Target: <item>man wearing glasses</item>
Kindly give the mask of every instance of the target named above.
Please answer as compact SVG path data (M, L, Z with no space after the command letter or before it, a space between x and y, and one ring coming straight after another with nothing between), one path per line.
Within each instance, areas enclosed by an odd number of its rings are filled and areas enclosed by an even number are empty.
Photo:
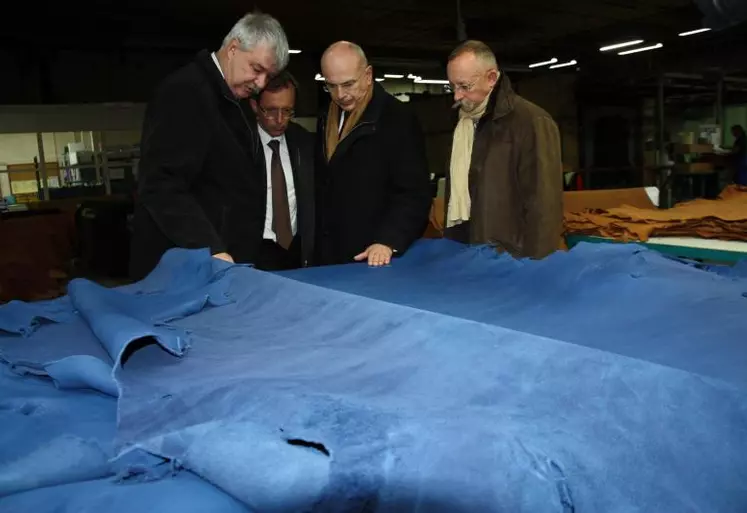
M214 257L231 262L252 263L258 255L265 223L265 185L264 169L258 168L259 142L256 125L247 98L265 87L269 78L287 65L289 51L286 35L277 20L265 14L248 14L238 21L225 37L220 49L216 52L200 51L194 61L175 71L160 84L147 108L142 134L140 163L131 248L130 274L133 279L142 279L156 266L164 253L171 248L208 248Z
M407 105L396 100L375 82L364 52L358 45L345 41L332 44L325 52L321 61L322 74L331 100L319 120L317 132L317 158L316 175L318 188L317 263L324 265L366 261L371 266L384 266L391 262L393 255L405 252L412 243L424 233L431 203L429 180L423 134L416 118Z
M561 239L563 217L562 202L562 167L560 138L557 126L549 114L542 109L514 93L508 77L499 71L494 54L486 44L476 41L467 41L456 48L449 57L447 73L455 99L454 107L459 109L459 120L454 132L450 165L446 189L446 223L445 236L465 243L490 244L517 257L541 258L557 250Z
M250 100L251 106L256 115L260 142L263 150L260 154L266 173L267 187L264 230L262 244L254 263L257 268L265 270L282 270L308 266L312 258L315 220L314 209L314 188L313 161L314 155L313 136L301 126L292 122L298 85L293 76L288 71L283 71L269 82L266 87L257 97Z

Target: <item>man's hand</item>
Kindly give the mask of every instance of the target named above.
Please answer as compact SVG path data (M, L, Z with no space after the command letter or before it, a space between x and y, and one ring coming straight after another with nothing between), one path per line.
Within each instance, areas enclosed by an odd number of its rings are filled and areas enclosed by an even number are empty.
M223 252L225 253L218 253L212 256L215 258L223 260L230 263L234 263L234 261L231 255L227 253Z
M359 262L367 259L369 266L378 267L388 265L391 263L391 259L394 251L388 246L381 244L373 244L367 248L364 252L354 257L355 261Z

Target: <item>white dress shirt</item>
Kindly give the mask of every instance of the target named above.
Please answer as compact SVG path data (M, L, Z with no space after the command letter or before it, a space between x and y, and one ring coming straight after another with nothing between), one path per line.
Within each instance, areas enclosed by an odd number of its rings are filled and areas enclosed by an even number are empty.
M219 70L224 79L225 79L225 76L223 72L222 68L221 68L215 52L214 51L211 55L212 59L216 66Z
M258 125L259 136L263 146L266 165L267 186L266 203L266 213L264 233L264 238L277 241L277 238L272 228L273 214L271 170L272 154L272 150L267 144L274 139L279 141L279 149L281 162L285 176L289 207L292 233L295 235L297 231L297 206L293 175L289 151L285 136L273 137L266 132Z

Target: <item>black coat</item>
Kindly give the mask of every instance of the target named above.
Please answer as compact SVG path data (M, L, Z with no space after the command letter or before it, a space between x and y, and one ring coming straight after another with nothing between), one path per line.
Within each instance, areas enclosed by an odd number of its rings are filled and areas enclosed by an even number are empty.
M165 251L173 247L196 248L209 248L212 254L223 252L231 254L236 262L252 263L260 251L264 230L267 186L266 171L255 118L246 101L238 101L233 95L208 52L202 50L193 62L173 73L160 84L147 108L143 127L131 250L130 273L132 278L141 279L154 268ZM313 178L309 177L310 184L297 192L300 209L306 213L313 208ZM313 231L301 235L310 241L304 249L312 252ZM302 146L310 163L313 157L305 141ZM290 138L301 141L304 135ZM295 156L302 153L291 150Z
M373 243L381 243L392 247L399 256L423 234L427 224L431 201L429 178L423 133L417 119L408 106L392 97L379 85L375 83L373 96L359 123L339 144L329 163L325 158L327 110L320 116L317 132L316 180L317 184L317 263L324 265L347 263Z

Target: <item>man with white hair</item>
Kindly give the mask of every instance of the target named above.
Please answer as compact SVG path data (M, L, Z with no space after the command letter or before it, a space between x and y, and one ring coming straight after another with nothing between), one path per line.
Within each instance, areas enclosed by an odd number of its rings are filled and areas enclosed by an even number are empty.
M557 125L548 113L515 93L507 76L499 70L495 56L488 46L478 41L467 41L458 46L449 57L447 72L459 113L459 120L454 131L450 167L447 177L445 236L465 243L490 244L517 257L543 258L560 247L563 220L561 144Z
M391 264L393 256L403 254L415 240L421 236L426 228L431 198L423 132L414 114L407 105L395 99L373 80L373 72L362 49L354 43L341 41L330 46L322 57L321 68L330 101L320 117L317 131L318 151L316 171L319 195L317 202L319 225L317 229L317 263L324 265L363 262L375 267Z
M215 257L231 262L253 263L261 249L265 224L267 183L264 169L258 158L261 151L256 123L247 98L263 89L270 78L287 66L289 52L287 38L279 22L267 14L247 14L233 26L217 52L201 51L192 62L168 76L157 89L147 108L142 134L138 187L134 216L130 272L132 278L141 279L155 267L165 251L173 247L192 248L208 248Z

